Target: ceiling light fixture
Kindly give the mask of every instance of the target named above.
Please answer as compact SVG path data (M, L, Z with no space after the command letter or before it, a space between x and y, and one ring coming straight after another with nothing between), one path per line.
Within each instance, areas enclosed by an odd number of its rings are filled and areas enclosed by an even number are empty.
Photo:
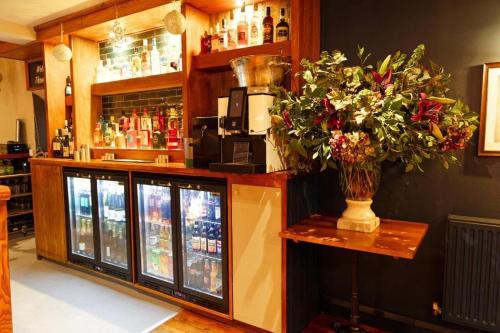
M125 35L126 33L126 28L122 26L120 22L118 20L118 13L116 4L116 0L114 4L115 12L115 20L113 24L108 33L109 42L110 42L113 47L114 51L120 51L126 49L127 39Z
M174 8L173 10L166 14L163 21L165 25L168 32L175 35L179 35L183 33L186 29L186 20L184 16L180 11L181 5L181 0L173 0L172 4Z
M72 51L68 46L64 44L63 35L63 24L61 21L60 26L60 43L54 47L53 52L54 57L58 60L62 62L66 62L72 59Z

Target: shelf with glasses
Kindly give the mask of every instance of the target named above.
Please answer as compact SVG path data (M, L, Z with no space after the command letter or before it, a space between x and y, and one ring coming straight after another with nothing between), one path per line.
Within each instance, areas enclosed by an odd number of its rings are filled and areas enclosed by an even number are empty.
M243 56L265 54L289 56L291 55L291 41L284 41L282 42L278 42L272 43L233 49L205 54L201 54L193 57L194 68L203 71L217 71L225 69L230 70L229 60Z
M172 72L163 74L140 77L106 82L92 84L91 89L92 95L99 96L119 94L143 91L182 87L183 83L183 76L182 72Z
M15 174L4 175L0 176L0 179L4 179L15 178L20 177L31 176L31 173L13 173Z

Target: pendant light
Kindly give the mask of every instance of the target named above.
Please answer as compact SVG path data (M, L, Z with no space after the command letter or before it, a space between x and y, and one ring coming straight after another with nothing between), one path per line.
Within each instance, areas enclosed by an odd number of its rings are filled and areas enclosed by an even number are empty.
M174 9L168 13L166 15L163 20L164 23L168 32L174 35L178 35L183 33L186 29L186 20L183 14L179 12L181 5L181 0L175 0L172 2Z
M124 49L127 43L127 39L125 35L126 33L126 28L122 26L120 22L118 20L118 13L116 4L116 0L114 3L115 13L115 20L113 24L108 33L109 42L110 42L113 47L114 51L120 51Z
M52 51L55 58L61 62L66 62L72 59L72 51L68 46L64 44L63 37L63 23L61 23L60 26L60 43L54 47L53 51Z

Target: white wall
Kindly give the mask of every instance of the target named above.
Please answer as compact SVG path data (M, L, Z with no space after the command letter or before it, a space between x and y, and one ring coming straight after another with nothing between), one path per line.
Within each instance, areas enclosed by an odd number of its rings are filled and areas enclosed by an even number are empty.
M35 148L34 119L34 115L32 95L26 88L25 65L23 61L0 58L0 74L4 77L0 84L0 143L5 143L9 140L15 140L15 119L23 119L26 129L26 138L30 148Z

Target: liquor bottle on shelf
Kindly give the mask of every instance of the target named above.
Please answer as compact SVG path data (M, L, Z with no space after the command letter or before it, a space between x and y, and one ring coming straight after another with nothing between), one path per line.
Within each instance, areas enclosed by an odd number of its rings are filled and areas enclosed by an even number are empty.
M255 2L253 10L253 14L250 25L250 45L257 45L261 44L260 39L261 36L260 31L260 26L261 26L259 18L259 10L257 2L256 4Z
M96 124L93 135L93 139L94 147L102 147L103 145L103 138L102 125L102 121L98 121Z
M218 52L220 48L219 34L219 25L218 22L216 26L215 33L212 28L210 26L209 33L211 37L211 52Z
M159 52L157 48L156 38L154 37L153 36L152 43L152 47L150 55L151 61L151 74L154 75L160 74L160 56Z
M266 9L266 15L263 20L263 30L262 28L263 36L263 43L265 44L269 43L273 43L274 33L274 28L273 19L271 15L271 7L268 6Z
M120 132L124 132L126 133L129 128L129 119L126 115L124 110L121 111L121 116L119 120L119 130Z
M211 52L211 38L208 33L209 32L205 31L200 40L201 46L201 54L207 54Z
M244 47L248 46L249 38L249 28L248 23L246 18L245 5L243 4L241 8L240 18L237 27L237 35L238 47Z
M103 133L103 141L104 147L112 147L114 144L114 134L112 133L113 131L110 125L111 124L106 123L104 124Z
M234 19L234 12L232 9L230 12L230 20L228 26L227 31L228 49L232 49L237 47L238 37L237 32L236 23Z
M125 136L122 131L117 130L115 135L114 140L115 148L122 149L126 148L127 147L126 140L127 140ZM118 126L117 124L116 126Z
M62 156L61 141L60 134L60 130L58 129L56 129L54 139L53 137L52 144L52 155L57 158L63 157Z
M289 40L289 25L286 21L285 16L285 8L281 8L280 13L280 21L276 26L276 42L279 42Z
M143 113L140 119L141 124L140 126L141 130L146 130L150 133L148 134L151 135L152 129L152 120L149 114L149 112L147 108L143 108Z
M126 133L126 147L130 149L137 148L137 132L135 128L135 122L131 121L129 125L129 128Z
M141 56L137 47L135 48L134 49L134 53L132 57L132 76L135 77L141 77L142 75L142 71Z
M226 21L227 20L223 19L221 21L221 29L219 32L219 48L221 51L229 49L228 48L228 41L227 30Z
M162 140L163 142L162 136L163 136L161 131L160 131L158 127L155 127L153 131L152 142L152 148L155 149L161 149L162 147Z
M71 96L72 94L72 89L70 76L67 76L66 81L65 92L65 96Z
M153 131L156 128L160 129L159 128L159 118L161 111L159 106L156 106L155 110L156 110L154 114L153 114L151 118L152 120L152 125Z
M142 76L150 76L151 74L151 62L150 53L148 45L148 41L147 39L143 39L143 46L141 54L141 70Z
M62 144L63 150L62 148L63 153L62 157L65 158L69 158L69 137L68 133L66 129L63 129L62 131L63 133L63 137Z

